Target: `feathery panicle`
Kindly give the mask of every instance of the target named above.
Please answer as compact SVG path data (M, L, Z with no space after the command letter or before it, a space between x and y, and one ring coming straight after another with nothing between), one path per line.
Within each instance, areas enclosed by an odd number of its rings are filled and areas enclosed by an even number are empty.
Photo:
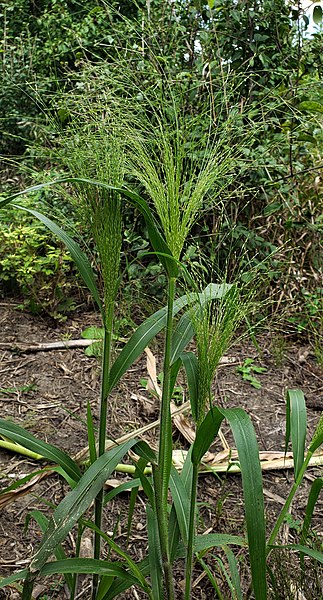
M200 425L205 415L205 410L208 403L211 404L211 388L216 369L221 358L235 340L234 337L237 333L237 329L246 316L250 314L254 306L253 294L244 289L240 290L234 283L227 293L219 300L204 304L199 312L192 315L194 326L198 357L198 384L199 388L198 399L198 404L196 412L197 416L197 425Z
M61 146L58 151L59 156L67 166L72 176L98 180L104 183L118 187L123 185L125 164L124 153L124 145L118 127L106 115L86 111L83 126L80 126L80 115L78 115L77 125L72 124L63 133L61 137ZM121 244L122 240L121 225L121 199L115 192L83 183L77 185L77 193L78 211L92 235L99 255L99 268L101 272L104 290L104 301L106 308L113 303L118 289Z
M170 124L165 116L156 115L157 125L148 131L149 124L139 121L129 125L127 134L130 139L128 165L129 171L144 189L150 198L159 217L167 243L175 258L179 259L189 232L199 213L207 205L215 205L223 189L229 185L232 180L232 167L238 151L234 148L228 149L226 138L223 131L218 142L211 143L208 137L194 138L194 122L191 123L191 130L184 130L179 123L180 117L178 113L175 122Z

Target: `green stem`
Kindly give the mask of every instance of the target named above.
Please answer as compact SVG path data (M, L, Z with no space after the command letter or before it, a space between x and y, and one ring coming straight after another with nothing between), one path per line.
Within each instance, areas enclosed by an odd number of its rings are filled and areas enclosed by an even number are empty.
M103 354L102 359L102 375L101 388L99 426L98 457L105 453L106 438L108 401L108 392L111 352L114 308L113 302L107 307L104 328ZM95 498L95 524L99 530L102 528L103 500L103 487ZM99 533L95 532L94 537L94 559L100 559L101 539ZM98 575L93 575L93 579L92 600L95 600L98 586Z
M158 465L154 470L154 481L155 499L157 510L157 517L160 540L161 552L162 556L167 600L172 600L175 598L169 547L168 514L168 497L169 483L172 461L172 426L170 406L171 359L172 345L173 319L173 308L175 296L176 282L176 278L170 277L168 281L168 302L164 357L163 372L163 384L160 415L160 433L159 444Z
M267 543L267 555L270 551L269 546L273 545L275 541L281 526L291 504L297 490L300 485L313 453L308 451L302 466L288 496L274 527Z
M82 536L84 528L82 523L79 519L78 526L76 545L75 555L78 559L80 552ZM70 600L74 600L77 589L78 579L78 575L76 572L73 577L72 589L71 590Z
M193 465L192 474L191 494L190 503L190 510L189 523L188 540L186 556L185 581L185 600L189 600L191 591L192 568L193 562L193 554L195 531L196 498L197 496L197 488L199 465Z
M28 573L24 581L24 583L22 593L22 600L32 600L32 594L35 581L36 577L36 574L28 572Z

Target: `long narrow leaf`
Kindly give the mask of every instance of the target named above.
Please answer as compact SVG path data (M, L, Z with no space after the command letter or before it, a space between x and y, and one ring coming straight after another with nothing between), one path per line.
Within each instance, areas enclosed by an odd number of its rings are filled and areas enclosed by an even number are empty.
M125 188L114 187L99 181L90 179L75 177L65 177L53 181L32 186L20 192L14 194L8 198L0 202L0 208L10 202L15 198L22 195L35 192L47 187L58 185L65 183L83 183L106 189L113 190L129 200L141 213L145 220L150 240L155 251L160 255L160 259L170 277L178 275L178 267L177 263L172 256L171 252L160 233L158 226L146 201L137 194Z
M116 578L111 588L107 593L101 600L112 600L119 597L121 593L128 589L130 586L129 582L123 580L122 577ZM145 558L144 560L140 562L138 566L141 572L144 576L148 576L150 572L149 558Z
M209 410L207 414L197 432L192 451L192 464L198 465L202 458L209 448L216 436L221 425L224 416L216 407Z
M183 541L185 546L187 546L188 538L188 530L190 510L190 503L189 496L186 490L179 474L173 466L172 468L170 478L170 487L173 500L176 512L177 519L181 535Z
M84 521L84 525L89 528L98 533L111 548L118 555L125 560L132 574L137 580L138 584L145 591L149 594L150 590L144 577L138 566L131 557L128 553L118 546L114 541L114 540L96 526L93 522L89 521Z
M323 478L316 478L313 482L310 491L306 508L304 520L300 538L300 545L304 545L306 542L313 514L320 492L323 486ZM301 554L301 562L303 568L304 566L304 555Z
M296 480L304 461L305 444L307 423L305 399L302 390L288 390L286 398L286 426L285 449L286 454L290 435L292 440L292 447L294 463L294 476Z
M97 574L103 576L114 576L121 577L127 581L132 585L138 583L138 580L121 565L116 562L111 562L100 560L85 558L70 558L60 561L53 561L48 563L43 566L40 572L41 576L45 576L54 574L67 573L76 574L74 573L83 574Z
M240 578L238 570L238 565L237 560L234 555L232 551L228 546L224 545L223 548L227 558L231 576L231 580L233 588L234 594L234 600L243 600L242 591L241 589Z
M309 449L310 452L313 453L323 444L323 413L322 411L319 422L314 433Z
M253 587L256 600L266 600L267 596L266 571L266 547L264 502L262 481L262 477L258 446L253 426L249 416L240 408L234 409L219 409L230 425L238 452L241 470L245 513L248 538L248 543Z
M50 521L41 543L31 563L30 567L31 571L39 571L43 566L47 560L53 553L58 544L62 542L75 523L86 510L101 489L105 481L129 449L135 444L135 439L130 441L105 453L96 460L88 469L80 480L75 488L70 492L66 496L56 509Z
M134 362L144 351L151 341L166 325L167 311L167 307L164 307L149 317L145 322L140 325L130 338L116 359L111 368L109 379L109 389L109 394L119 381L122 376ZM174 306L173 317L188 303L188 297L185 295L175 301Z
M240 536L238 536L227 534L206 534L204 535L199 535L195 536L194 543L194 552L204 552L209 549L215 547L221 547L224 545L235 545L243 547L247 545L245 539ZM181 558L185 556L186 550L184 544L180 542L177 549L176 556L177 558Z
M45 532L49 522L49 519L42 513L38 510L34 510L30 512L30 517L34 518L39 526L43 534ZM59 544L56 548L54 553L57 560L64 560L67 558L62 546ZM65 573L65 580L70 592L73 588L73 580L70 573Z
M49 444L38 439L30 433L18 425L0 418L0 434L5 436L21 445L38 454L48 460L59 464L74 481L78 481L81 476L81 472L76 462L71 459L65 452Z
M0 578L0 589L12 584L13 582L24 580L28 574L28 569L24 569L24 570L17 572L12 575L5 578Z
M186 373L189 394L189 398L191 409L192 416L195 423L197 420L197 414L198 392L198 375L199 371L198 366L198 360L196 356L193 352L183 352L180 356L182 362Z
M321 563L323 563L323 552L298 544L288 544L286 545L272 545L268 547L272 550L275 549L285 549L294 550L306 555L316 560Z
M147 517L148 537L149 555L150 575L152 588L153 600L163 600L162 585L163 579L162 562L160 548L158 526L156 515L148 504L146 508Z

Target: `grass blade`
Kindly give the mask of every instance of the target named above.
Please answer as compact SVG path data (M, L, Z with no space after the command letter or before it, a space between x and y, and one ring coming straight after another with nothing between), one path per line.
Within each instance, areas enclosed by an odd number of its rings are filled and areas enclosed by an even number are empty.
M204 419L197 431L195 440L193 445L192 452L192 457L191 459L193 464L198 465L209 448L215 438L217 434L223 419L224 415L216 408L212 408L207 414Z
M186 373L186 375L189 393L189 398L192 416L195 423L197 420L197 413L198 391L198 374L199 370L198 365L198 360L196 356L193 352L183 352L180 356L182 362Z
M314 559L323 564L323 552L298 544L288 544L286 545L274 545L270 546L270 549L285 549L294 550L306 555Z
M307 421L305 400L303 392L300 390L288 390L286 398L286 427L285 448L285 452L287 452L288 443L291 435L294 464L294 478L296 480L304 461L305 445Z
M31 511L29 516L35 519L40 528L43 534L45 532L49 521L47 517L42 513L38 510ZM54 553L57 560L64 560L67 558L62 546L58 545L56 548ZM65 580L70 592L73 588L73 579L69 573L65 573Z
M96 532L100 535L115 553L125 560L132 574L136 579L138 584L146 593L150 594L150 589L148 586L144 576L138 566L127 552L123 550L116 544L112 538L111 538L96 526L93 522L89 521L84 521L83 524L87 527Z
M262 481L262 477L258 446L253 426L249 416L241 409L238 408L234 409L219 409L229 423L233 434L238 452L241 469L245 513L248 538L248 543L253 587L256 600L266 600L267 596L266 569L266 547L264 502Z
M172 347L171 364L174 364L193 337L195 332L194 326L194 322L192 318L192 313L196 317L203 308L205 304L213 300L221 299L231 288L233 284L218 284L210 283L202 292L198 294L198 302L193 306L191 305L189 309L181 318L177 324L173 333L172 340ZM190 300L191 303L194 296Z
M17 581L24 580L28 574L28 569L24 569L24 570L17 572L12 575L5 578L0 578L0 589L12 584L13 583Z
M81 476L81 472L76 462L71 459L65 452L43 441L39 440L30 433L18 425L0 418L0 435L3 435L34 452L40 455L51 462L58 463L74 481L78 481Z
M147 515L148 539L149 555L150 577L151 578L152 594L153 600L163 600L163 591L162 593L163 580L162 561L160 549L158 525L155 513L148 504L146 509Z
M102 488L105 481L126 453L136 442L132 440L107 452L100 456L89 468L80 480L75 488L67 494L63 501L59 504L50 520L42 541L31 563L30 568L31 572L39 571L43 566L47 560L54 552L58 544L61 543L76 522L82 515Z
M143 323L138 327L121 351L111 368L109 379L109 388L109 394L119 381L122 376L139 356L142 354L151 341L166 325L167 307L164 307L152 315ZM174 306L173 317L188 303L188 297L185 295L175 301Z
M165 241L161 235L158 226L146 201L137 194L125 188L114 187L99 181L85 178L75 177L65 177L59 179L29 187L22 191L16 193L4 200L0 201L0 208L6 205L19 196L38 191L44 188L65 183L82 183L114 191L127 199L138 209L145 219L149 237L152 245L154 249L159 256L160 260L170 277L177 277L178 273L178 267L177 262L172 256L172 254Z
M180 476L174 467L172 467L170 478L170 488L175 508L178 523L181 536L185 546L187 546L188 538L188 529L190 510L190 500Z
M306 508L304 520L300 538L300 545L304 545L306 543L313 514L320 492L323 486L323 478L316 478L313 482L310 491ZM302 571L304 574L304 555L305 554L301 553L301 565Z
M232 551L228 546L224 545L223 548L227 558L231 576L231 583L233 587L233 596L234 600L243 600L242 592L240 582L240 578L238 570L238 564L236 559Z
M309 448L309 452L313 453L322 445L323 441L323 413L322 411L320 418L320 419L315 431Z
M80 574L95 574L105 576L121 577L132 585L134 584L138 584L138 580L121 565L116 562L111 562L100 560L85 558L70 558L60 561L53 561L45 564L40 571L41 576L45 576L55 574L64 574L68 573L73 574L77 573Z
M90 402L88 400L87 405L87 425L88 443L89 447L90 463L94 463L97 458L96 444L95 439L93 420L92 415Z

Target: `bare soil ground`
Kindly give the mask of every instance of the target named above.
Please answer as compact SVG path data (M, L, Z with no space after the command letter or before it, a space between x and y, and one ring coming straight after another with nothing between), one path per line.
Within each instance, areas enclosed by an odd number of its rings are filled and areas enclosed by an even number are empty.
M86 327L99 324L98 316L91 311L77 315L64 324L55 324L43 318L17 311L11 302L3 302L0 306L0 416L18 423L36 435L74 455L87 445L86 426L86 402L91 401L92 410L96 413L100 385L98 360L85 356L83 348L37 352L19 351L15 346L79 338ZM323 407L323 376L309 347L274 338L268 334L258 340L261 350L260 355L250 341L231 349L232 364L220 366L216 382L215 395L218 403L225 407L240 406L248 412L253 421L261 450L281 452L284 448L286 389L302 388L306 398L308 413L308 441L318 421ZM0 512L0 575L5 576L25 567L42 537L39 528L33 518L25 530L26 517L34 508L50 514L52 505L57 505L67 491L67 486L56 473L38 482L26 495L14 497ZM211 474L201 475L199 485L200 531L242 534L244 530L243 507L240 475L227 473L220 476ZM111 399L109 417L109 435L114 439L158 419L159 403L142 386L141 379L147 375L146 361L143 356L125 376ZM306 587L302 596L297 596L293 584L297 588L299 563L295 559L277 553L272 565L279 584L278 597L307 600L323 598L323 582L316 564L308 560ZM268 532L293 483L292 470L285 469L264 471L264 486ZM16 479L40 468L40 463L0 448L0 483L2 491ZM303 518L310 486L315 477L323 474L321 466L309 469L293 504L291 521L282 529L283 542L297 542L297 526ZM114 533L119 544L126 544L128 494L122 494L109 504L106 516L106 530ZM139 496L139 501L135 511L130 549L135 558L141 559L146 553L146 529L143 497ZM237 373L237 366L243 364L246 358L253 358L256 365L267 368L265 372L256 376L261 383L261 389L255 389ZM35 598L67 598L67 592L59 577L48 582L40 582L35 591ZM215 598L215 593L206 576L197 567L194 576L193 597L199 600ZM322 496L317 505L313 522L312 540L316 548L323 531ZM237 552L246 598L249 583L248 566L244 550ZM219 578L225 599L231 597L226 583L219 573L213 552L206 560ZM14 587L0 591L0 600L20 598ZM188 443L174 427L174 439L178 448L188 448ZM87 600L90 596L88 581L84 578L78 596ZM176 574L176 586L180 596L183 574L180 565ZM66 541L66 551L73 553L75 537L72 532ZM132 588L122 598L144 598ZM152 444L156 442L157 432L153 430L144 437ZM233 442L225 425L223 432L228 443ZM217 442L214 451L223 450L221 444ZM158 356L158 345L151 349Z

